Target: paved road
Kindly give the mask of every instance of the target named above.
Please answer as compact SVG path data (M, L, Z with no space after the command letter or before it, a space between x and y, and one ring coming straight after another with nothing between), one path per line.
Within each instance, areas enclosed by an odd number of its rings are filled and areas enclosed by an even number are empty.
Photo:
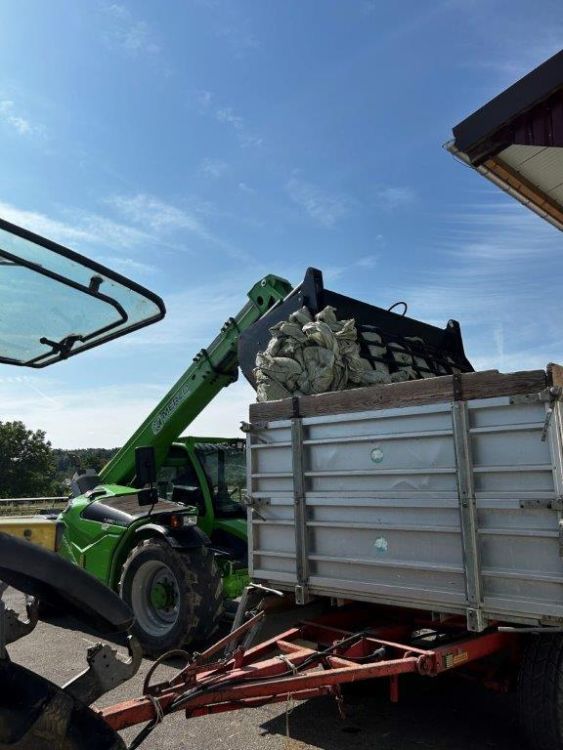
M357 750L485 750L513 750L524 747L516 722L514 705L511 699L490 694L475 685L460 682L449 677L432 680L408 677L402 679L400 704L389 704L384 682L352 686L345 691L347 720L341 721L333 699L321 698L290 707L283 704L195 719L188 721L180 714L169 717L154 732L144 747L151 750ZM9 646L11 658L60 684L84 667L85 648L96 640L93 636L78 629L69 619L56 619L49 624L41 622L32 635ZM106 705L140 695L143 678L151 663L145 660L139 674L133 680L104 697L99 704ZM269 629L286 629L288 622L288 615L277 615ZM130 741L136 730L127 730L123 736Z

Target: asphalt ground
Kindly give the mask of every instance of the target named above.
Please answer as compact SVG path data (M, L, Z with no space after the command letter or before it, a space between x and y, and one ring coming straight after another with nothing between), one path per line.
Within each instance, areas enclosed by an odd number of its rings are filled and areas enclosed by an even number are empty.
M388 686L384 680L363 683L344 688L346 719L341 719L333 698L320 698L293 705L284 703L187 720L181 712L167 717L154 731L143 747L152 750L347 750L479 750L487 749L514 750L525 747L516 719L515 699L511 696L499 696L486 691L478 685L449 676L432 679L407 676L401 678L401 698L399 704L390 704L388 697ZM8 647L12 659L61 685L84 668L86 649L99 639L82 629L69 618L53 617L50 622L40 622L32 634ZM144 659L140 672L127 683L102 697L98 705L109 705L141 695L143 679L152 662ZM287 628L303 616L303 609L272 616L261 637L268 637ZM123 736L128 742L139 732L140 727L123 731ZM176 669L162 666L161 676L172 675Z

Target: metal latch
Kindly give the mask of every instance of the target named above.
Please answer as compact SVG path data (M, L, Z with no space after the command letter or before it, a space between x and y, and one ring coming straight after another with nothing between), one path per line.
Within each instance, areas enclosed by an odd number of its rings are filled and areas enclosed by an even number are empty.
M310 600L310 596L307 584L299 584L295 586L294 592L296 604L302 606L307 604Z
M563 511L563 497L557 497L551 500L547 499L524 499L520 500L519 505L521 509L545 509L559 511Z
M547 435L552 416L553 416L553 407L549 407L546 414L542 431L541 440L543 442L545 442L547 438Z
M259 442L264 443L268 443L264 438L260 436L260 433L264 431L267 426L267 422L260 422L250 423L245 421L241 421L240 425L240 429L243 433L252 435Z
M562 388L554 386L550 388L540 396L544 395L543 401L544 400L548 401L550 405L546 412L543 429L542 430L541 441L544 442L546 441L550 423L553 415L555 402L561 397Z
M244 494L242 499L246 507L250 509L256 516L262 520L265 520L256 506L263 506L271 504L271 498L257 498L251 495Z

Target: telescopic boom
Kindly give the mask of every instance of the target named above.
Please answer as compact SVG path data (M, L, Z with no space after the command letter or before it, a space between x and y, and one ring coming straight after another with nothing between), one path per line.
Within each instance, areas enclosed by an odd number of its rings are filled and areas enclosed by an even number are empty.
M237 348L239 335L259 319L277 303L283 300L292 290L291 284L278 276L268 275L255 284L247 294L249 300L236 316L228 319L217 336L208 347L197 354L189 367L137 430L100 473L100 482L106 484L131 485L135 478L135 449L139 446L154 446L157 469L162 465L170 446L223 388L236 381L238 374L238 359Z

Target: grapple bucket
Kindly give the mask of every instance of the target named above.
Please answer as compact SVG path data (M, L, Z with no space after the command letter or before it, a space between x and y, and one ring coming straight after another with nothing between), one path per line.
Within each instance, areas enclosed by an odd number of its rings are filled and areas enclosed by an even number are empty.
M271 337L270 328L277 323L288 318L290 314L305 305L314 315L328 305L335 308L338 319L354 318L358 332L361 354L375 369L378 362L383 363L391 374L401 368L399 353L403 358L405 353L412 355L412 366L419 378L474 371L464 352L460 327L457 321L449 320L446 327L442 329L403 315L325 289L321 271L309 267L302 283L281 303L274 307L258 321L240 335L239 342L239 362L244 375L255 388L254 371L257 353L265 350Z

